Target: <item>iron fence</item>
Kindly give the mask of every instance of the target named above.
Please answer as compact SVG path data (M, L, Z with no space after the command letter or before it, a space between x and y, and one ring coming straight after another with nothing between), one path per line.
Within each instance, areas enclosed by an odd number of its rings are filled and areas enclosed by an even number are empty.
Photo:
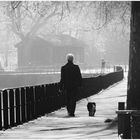
M50 84L47 84L32 86L23 87L8 89L1 90L0 95L0 130L7 129L24 123L37 118L53 111L57 110L66 105L66 96L65 92L59 93L59 83L54 83ZM123 79L123 71L122 69L118 71L104 75L100 75L95 77L85 78L83 78L82 85L80 89L77 97L77 101L83 98L85 98L97 93L103 89L104 89L117 82Z

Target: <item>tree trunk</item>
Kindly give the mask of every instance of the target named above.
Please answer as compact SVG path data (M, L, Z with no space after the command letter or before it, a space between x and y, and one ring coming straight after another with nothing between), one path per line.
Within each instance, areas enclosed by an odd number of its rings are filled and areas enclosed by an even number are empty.
M138 1L134 1L132 2L131 17L131 29L130 40L130 44L129 67L128 82L127 99L127 109L138 110L140 110L140 2ZM140 116L135 116L133 117L132 118L132 138L140 138Z
M140 2L132 2L131 19L131 28L130 43L129 66L128 82L127 99L127 109L139 109L140 111Z

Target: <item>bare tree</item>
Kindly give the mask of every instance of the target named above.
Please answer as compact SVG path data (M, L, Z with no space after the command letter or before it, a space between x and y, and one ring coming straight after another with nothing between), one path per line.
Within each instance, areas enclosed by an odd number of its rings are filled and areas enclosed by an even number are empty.
M56 19L52 22L55 22L59 20L63 17L64 3L66 6L65 2L44 1L37 2L19 1L12 1L10 2L6 2L7 16L9 17L11 24L11 28L16 35L22 40L26 37L30 36L34 36L38 31L49 23L49 19L50 21L52 18Z
M31 2L25 1L11 1L9 2L5 2L7 16L9 17L11 24L11 28L16 35L22 40L24 38L28 36L34 35L45 26L50 26L50 24L54 24L50 27L53 27L58 30L63 32L67 30L69 30L69 32L75 32L75 35L77 35L79 31L84 30L82 31L87 31L96 30L106 26L111 22L117 18L122 19L123 23L128 23L125 18L130 8L130 3L128 2L114 2L108 1L110 2L104 1L99 2L93 1L89 2L65 1L39 1L34 2L30 1ZM63 28L59 29L58 28L63 24Z
M117 27L123 23L124 27L124 32L126 31L129 24L129 20L130 2L108 1L72 1L5 1L7 2L2 2L0 3L0 7L4 7L5 11L4 14L6 22L10 29L14 34L18 40L19 42L19 38L25 45L23 46L27 46L29 38L35 36L40 35L45 37L46 34L51 33L65 33L73 36L78 38L81 34L88 32L93 32L96 30L100 31L101 30L105 28L114 28L114 24Z

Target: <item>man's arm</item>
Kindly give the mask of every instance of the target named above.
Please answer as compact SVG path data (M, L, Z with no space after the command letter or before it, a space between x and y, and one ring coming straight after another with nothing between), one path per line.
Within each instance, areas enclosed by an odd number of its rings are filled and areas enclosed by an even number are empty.
M82 84L82 77L81 72L79 66L77 66L78 76L78 80L79 84L77 85L81 86Z
M61 75L60 79L61 77L60 81L60 85L59 89L62 90L64 86L64 76L63 67L61 67Z

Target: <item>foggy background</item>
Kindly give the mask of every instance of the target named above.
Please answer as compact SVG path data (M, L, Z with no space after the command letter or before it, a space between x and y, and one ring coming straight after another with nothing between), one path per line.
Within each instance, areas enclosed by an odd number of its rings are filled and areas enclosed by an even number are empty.
M93 1L86 2L67 1L33 1L35 2L29 1L0 1L0 55L1 71L4 72L35 72L60 71L60 67L66 63L65 55L68 53L74 53L75 57L75 62L79 65L82 70L87 69L101 68L101 60L104 59L106 63L106 67L112 67L115 65L128 65L128 59L130 31L130 2L126 1L101 1L97 2Z

